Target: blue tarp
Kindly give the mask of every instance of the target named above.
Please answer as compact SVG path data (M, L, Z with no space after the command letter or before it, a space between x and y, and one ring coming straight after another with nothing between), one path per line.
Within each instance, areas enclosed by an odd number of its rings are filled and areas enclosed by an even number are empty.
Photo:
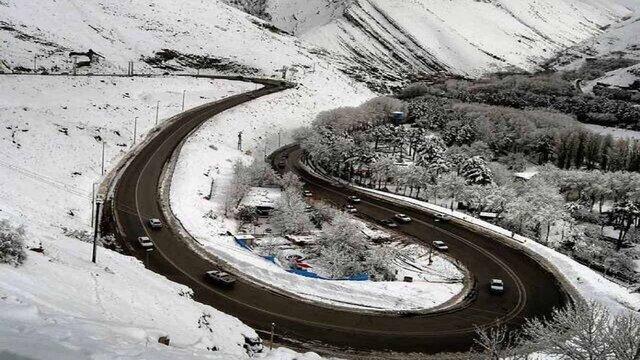
M368 274L364 273L356 274L350 277L342 279L330 279L319 276L319 275L309 271L296 269L289 269L288 272L296 274L302 276L310 278L315 278L325 280L337 280L360 281L365 281L369 280Z
M250 251L254 251L253 250L247 243L246 240L240 239L235 239L236 243L240 246Z

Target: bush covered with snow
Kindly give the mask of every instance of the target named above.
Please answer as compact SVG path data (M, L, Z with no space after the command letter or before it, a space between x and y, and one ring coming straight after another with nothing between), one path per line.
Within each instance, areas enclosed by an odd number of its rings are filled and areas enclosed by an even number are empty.
M26 259L26 253L24 249L25 235L24 227L15 227L10 224L8 220L0 220L0 263L4 263L17 266L21 265Z

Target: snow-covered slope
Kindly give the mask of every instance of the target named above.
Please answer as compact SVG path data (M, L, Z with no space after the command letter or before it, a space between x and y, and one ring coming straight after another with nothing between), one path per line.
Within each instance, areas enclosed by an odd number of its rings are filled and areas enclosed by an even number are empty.
M194 358L233 359L247 357L241 346L242 333L255 334L241 322L177 294L185 289L145 270L138 261L100 249L97 267L90 262L90 246L80 241L89 238L92 185L100 181L101 140L106 140L107 172L130 149L136 117L138 139L154 126L157 101L160 120L181 111L182 91L186 90L186 108L256 87L252 84L179 78L78 77L1 75L0 88L0 218L24 226L31 246L43 243L45 254L31 253L23 268L0 267L0 359L8 356L6 351L36 359L115 358L189 359ZM289 105L276 112L253 109L255 122L278 115L281 122L301 123L320 110L314 98L319 90L326 94L321 109L367 99L373 94L306 49L296 38L274 32L256 18L216 1L61 0L40 2L5 0L0 1L0 70L31 69L35 62L39 72L70 72L72 65L67 52L92 49L105 57L88 68L80 68L79 73L126 73L128 61L134 61L135 71L165 71L168 66L193 72L200 67L209 72L240 72L271 75L284 66L298 66L295 106L305 111L293 113ZM275 110L281 100L291 102L292 91L268 97ZM268 356L279 359L306 358L281 349ZM204 312L212 314L212 333L197 321ZM174 345L168 348L157 344L157 336L169 334ZM205 350L215 345L219 352ZM154 56L165 49L163 58ZM142 58L153 58L146 64Z
M529 70L561 50L601 32L600 28L630 14L624 0L408 0L399 1L379 0L264 0L264 11L275 25L308 41L340 55L337 59L347 68L371 71L379 76L399 74L402 70L411 72L444 70L460 74L475 75L493 70L515 67Z

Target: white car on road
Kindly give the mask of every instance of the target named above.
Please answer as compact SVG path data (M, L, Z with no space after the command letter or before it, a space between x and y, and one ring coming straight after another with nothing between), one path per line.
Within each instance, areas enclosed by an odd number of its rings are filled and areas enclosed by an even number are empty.
M412 219L408 216L405 214L400 213L398 214L397 214L393 217L399 222L404 223L408 223L412 221Z
M447 245L442 241L433 241L432 243L435 249L439 250L440 251L448 251L449 249Z
M162 222L158 219L156 218L152 218L148 220L150 227L153 229L161 229L163 225L162 226Z
M147 249L153 248L154 245L150 238L145 236L142 236L137 239L139 244L142 248Z

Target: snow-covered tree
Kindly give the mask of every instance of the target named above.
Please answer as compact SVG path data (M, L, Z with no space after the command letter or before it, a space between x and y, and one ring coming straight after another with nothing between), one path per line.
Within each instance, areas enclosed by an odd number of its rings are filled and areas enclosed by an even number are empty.
M281 197L276 203L272 214L271 221L274 226L284 234L303 234L308 232L312 227L311 221L306 211L305 212L307 205L299 191L295 189L288 189L283 192Z
M493 183L493 175L491 170L484 159L479 156L473 156L465 161L462 165L460 169L460 175L466 179L468 183L473 184L479 184L483 185Z
M289 171L282 175L282 176L279 180L279 185L284 189L291 189L298 190L298 191L302 190L303 184L303 183L298 176L294 173L290 171Z
M525 337L530 339L529 344L557 360L636 360L640 358L640 321L635 314L626 314L613 316L600 304L593 302L585 303L581 302L563 309L556 309L550 319L546 320L535 319L527 321L523 331Z
M24 228L12 226L8 220L0 220L0 263L4 263L16 266L21 265L26 259L26 253L24 249L25 233Z

